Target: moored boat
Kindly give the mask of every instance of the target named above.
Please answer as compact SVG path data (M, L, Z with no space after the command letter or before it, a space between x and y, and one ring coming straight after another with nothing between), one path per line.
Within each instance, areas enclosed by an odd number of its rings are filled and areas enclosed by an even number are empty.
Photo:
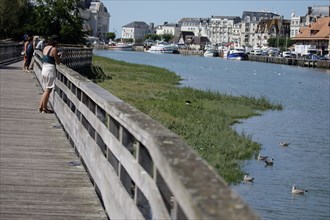
M207 49L204 53L204 57L218 57L219 55L219 53L217 49L213 48L211 48Z
M228 51L227 55L227 59L232 60L246 60L248 59L248 55L245 52L244 48L234 48L236 49L232 49Z
M156 45L152 45L147 52L152 53L173 53L176 48L176 46L162 41L163 42L157 42L157 44Z
M119 42L119 43L112 45L109 46L109 49L114 50L129 51L131 51L133 49L133 45L131 44L123 43Z

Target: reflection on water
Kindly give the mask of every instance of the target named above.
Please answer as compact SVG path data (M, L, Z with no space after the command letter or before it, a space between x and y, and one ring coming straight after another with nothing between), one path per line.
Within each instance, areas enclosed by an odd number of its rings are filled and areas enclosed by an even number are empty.
M239 133L243 131L247 134L251 134L253 139L262 145L261 154L274 158L274 165L266 167L264 162L253 159L244 162L244 171L255 178L253 185L244 183L231 186L235 191L245 200L265 219L330 219L330 143L329 139L330 129L329 103L330 97L330 72L324 70L274 64L268 64L255 62L229 61L218 58L209 58L194 56L189 56L127 52L94 51L99 55L129 62L152 65L166 68L175 72L182 77L182 86L188 86L200 89L218 91L234 95L251 95L256 97L265 96L274 102L282 104L284 108L282 111L265 111L262 116L254 117L234 126ZM291 195L291 187L294 184L309 191L304 195ZM292 143L287 147L282 147L278 144L283 141Z

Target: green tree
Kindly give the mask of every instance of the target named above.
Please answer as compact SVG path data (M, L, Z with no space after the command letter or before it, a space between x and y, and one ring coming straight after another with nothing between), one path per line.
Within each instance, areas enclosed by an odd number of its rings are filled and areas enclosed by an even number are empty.
M169 42L173 37L173 35L171 34L164 34L160 36L162 40L167 41L165 42Z
M133 43L134 41L134 39L130 38L126 39L125 38L124 42L129 43Z
M83 20L80 16L79 12L80 0L37 0L37 3L34 9L31 13L31 19L29 23L28 28L32 30L36 34L48 36L55 34L59 35L61 43L74 44L85 43L85 37L86 33L82 30Z
M293 45L293 40L292 42L291 38L281 37L272 37L267 40L268 44L268 46L273 47L279 47L282 49L280 50L285 50L289 47Z
M107 40L111 39L113 42L114 40L116 37L116 36L115 32L109 32L106 34L106 38Z
M161 40L161 37L159 35L155 34L146 34L144 38L145 40L149 39L150 40L156 41L157 40Z
M27 0L0 0L0 39L11 38L15 39L16 40L20 40L20 37L22 37L23 33L27 31L26 27L25 25L28 20L28 12L30 11L31 7L28 2Z

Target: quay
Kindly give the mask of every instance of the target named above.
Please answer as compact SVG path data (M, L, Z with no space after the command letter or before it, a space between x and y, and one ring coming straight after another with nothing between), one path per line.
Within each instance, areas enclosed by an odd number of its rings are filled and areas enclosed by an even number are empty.
M268 63L281 64L298 66L312 68L321 68L330 69L330 61L328 60L316 60L318 61L301 58L289 58L277 57L261 56L253 55L249 55L248 58L251 61L264 62Z
M12 47L2 49L0 44L0 56L8 58L5 65L0 65L1 98L0 103L0 133L1 137L0 168L0 219L240 219L252 220L260 218L236 193L232 191L222 178L184 142L181 137L173 133L144 114L103 89L74 70L92 65L92 48L61 48L64 53L61 64L57 66L55 89L50 96L50 103L56 114L40 114L37 109L42 90L39 84L41 78L42 54L37 50L32 74L22 72L22 62L16 62L19 50ZM11 55L15 63L8 65Z

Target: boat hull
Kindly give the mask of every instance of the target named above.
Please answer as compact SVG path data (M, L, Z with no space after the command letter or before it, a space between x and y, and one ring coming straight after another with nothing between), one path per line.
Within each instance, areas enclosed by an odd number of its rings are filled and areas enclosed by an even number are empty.
M176 48L172 45L155 45L151 46L149 50L146 52L153 53L169 53L169 54L173 53Z
M110 50L125 51L132 51L133 50L132 46L110 46L109 48Z
M228 60L248 60L248 56L244 53L230 53L232 54L228 54L227 57Z
M204 57L219 57L219 52L215 50L210 51L212 50L208 51L207 50L204 54Z

